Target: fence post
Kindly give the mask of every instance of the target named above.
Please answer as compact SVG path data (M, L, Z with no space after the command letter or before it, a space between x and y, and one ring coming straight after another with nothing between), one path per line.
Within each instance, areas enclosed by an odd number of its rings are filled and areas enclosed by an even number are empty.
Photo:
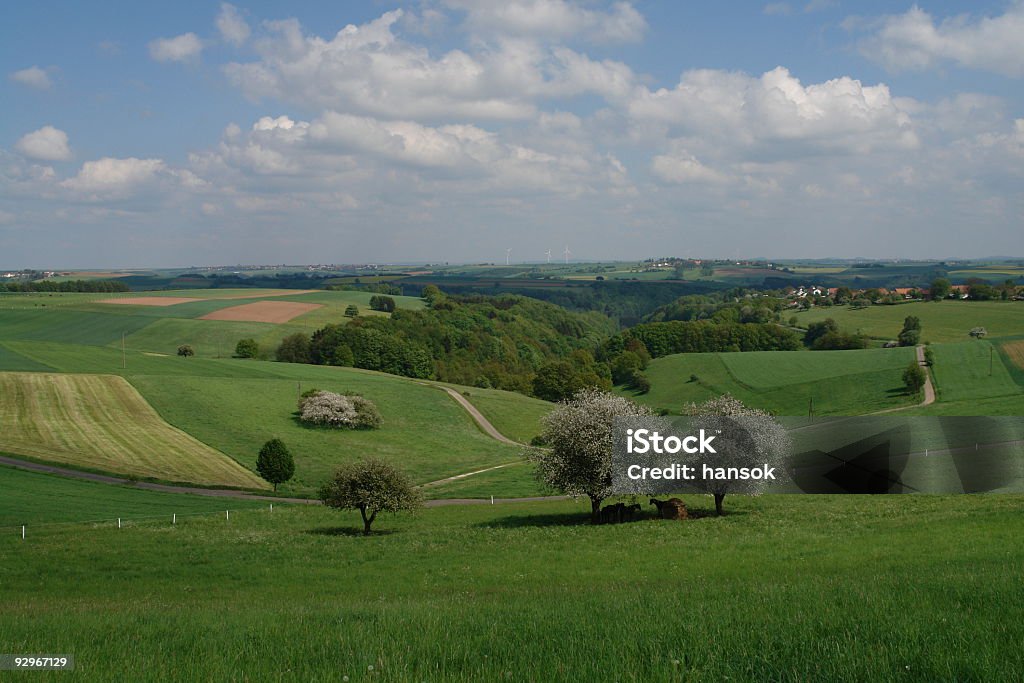
M119 516L118 521L118 529L121 529L121 519Z
M172 513L172 524L176 524L176 513Z
M270 512L273 512L273 503L270 503Z
M229 510L226 510L225 514L226 516L226 520L228 520L230 519Z
M22 525L22 532L21 537L22 535L22 540L25 540L26 532L26 526L24 525Z
M494 498L493 495L490 496L491 503L493 506L494 502Z

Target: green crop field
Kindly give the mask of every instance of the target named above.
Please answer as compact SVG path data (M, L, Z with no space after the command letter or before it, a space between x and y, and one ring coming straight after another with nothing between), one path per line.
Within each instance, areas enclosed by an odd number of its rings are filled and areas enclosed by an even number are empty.
M1024 302L968 301L949 300L940 302L915 302L893 305L877 305L862 309L852 309L846 306L816 307L804 312L795 313L799 325L805 327L811 323L833 317L843 330L854 332L858 331L879 339L896 339L907 316L917 316L922 322L922 341L951 342L969 340L969 331L976 326L986 327L990 337L1014 336L1024 334Z
M1024 395L1024 388L1018 384L1004 363L1002 355L996 352L994 345L984 339L950 344L939 344L934 346L935 364L932 370L939 399L952 402L987 399L1004 396Z
M247 680L453 681L1014 680L1024 668L1024 592L1023 497L1007 496L870 496L773 496L727 499L728 515L677 522L650 519L611 527L586 525L586 504L574 502L436 508L411 517L383 517L374 525L383 533L364 539L355 532L357 515L303 507L187 519L174 526L159 520L118 529L112 524L42 529L23 542L15 531L0 537L4 598L0 608L0 640L9 651L74 653L78 677L90 680ZM708 498L685 497L691 508L708 508Z
M0 449L12 453L77 466L165 480L238 487L266 488L265 482L230 458L165 423L129 384L119 377L36 373L0 373L0 425Z
M157 492L137 488L84 481L0 466L0 488L4 491L0 505L0 533L12 531L3 527L26 524L34 536L34 525L44 524L110 521L119 517L128 523L157 518L170 522L172 513L180 516L213 513L223 514L225 510L244 510L269 507L267 502L230 499L195 495Z
M654 359L645 373L651 381L651 390L645 395L622 389L622 393L654 408L679 412L686 403L703 401L723 393L729 393L750 405L763 408L780 415L806 415L812 402L815 415L859 414L915 403L918 398L906 395L902 389L901 372L914 359L912 348L847 351L813 351L680 354Z
M269 323L167 318L161 318L127 337L125 341L127 348L169 354L175 354L179 346L187 344L192 347L197 356L211 358L232 356L238 340L252 338L262 343L260 348L271 354L282 338L292 331L286 326ZM120 340L110 345L119 348Z

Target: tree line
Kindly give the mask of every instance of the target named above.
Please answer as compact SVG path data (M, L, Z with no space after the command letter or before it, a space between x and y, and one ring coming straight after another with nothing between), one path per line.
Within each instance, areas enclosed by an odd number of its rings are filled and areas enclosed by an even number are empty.
M46 279L41 281L21 282L9 282L2 285L7 292L52 292L109 293L127 292L131 290L125 283L112 280L77 280L59 281Z

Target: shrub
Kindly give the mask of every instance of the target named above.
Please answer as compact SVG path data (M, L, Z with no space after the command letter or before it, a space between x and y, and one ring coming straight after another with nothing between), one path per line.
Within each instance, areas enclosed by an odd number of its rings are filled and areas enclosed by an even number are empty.
M396 308L396 304L394 299L388 296L380 295L373 295L370 300L370 308L373 310L392 313Z
M194 349L189 345L185 344L178 347L177 351L177 355L183 357L190 357L195 355Z
M235 351L235 356L239 358L254 358L258 355L259 349L258 343L254 339L249 338L238 341Z
M281 362L302 363L308 363L310 360L310 340L309 336L302 333L295 333L284 338L276 350L275 355L276 360Z
M649 392L651 388L651 383L648 377L641 372L637 371L631 376L629 383L629 387L641 394L645 394Z
M300 420L309 424L352 429L376 429L382 425L382 417L374 403L358 394L341 394L325 391L316 391L307 396L303 395L299 402Z
M353 304L349 304L345 309L344 314L347 317L355 317L359 315L359 311L357 306Z

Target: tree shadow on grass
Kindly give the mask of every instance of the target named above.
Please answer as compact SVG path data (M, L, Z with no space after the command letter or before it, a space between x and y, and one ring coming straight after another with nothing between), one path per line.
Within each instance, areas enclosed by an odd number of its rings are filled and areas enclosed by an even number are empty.
M590 514L585 512L554 514L526 514L502 517L476 524L477 528L522 528L564 526L616 526L642 522L670 522L675 521L682 522L695 521L707 518L714 519L718 516L713 508L689 508L687 520L667 520L663 519L655 513L646 511L639 514L631 520L610 524L592 525ZM732 510L726 509L721 517L739 517L749 515L749 510Z
M576 513L532 514L525 514L502 517L479 523L475 525L479 528L517 528L590 525L590 513L577 512Z
M377 536L385 536L397 533L395 529L373 529L369 536L365 536L362 528L352 527L317 527L304 532L311 535L330 536L363 537L371 538Z

